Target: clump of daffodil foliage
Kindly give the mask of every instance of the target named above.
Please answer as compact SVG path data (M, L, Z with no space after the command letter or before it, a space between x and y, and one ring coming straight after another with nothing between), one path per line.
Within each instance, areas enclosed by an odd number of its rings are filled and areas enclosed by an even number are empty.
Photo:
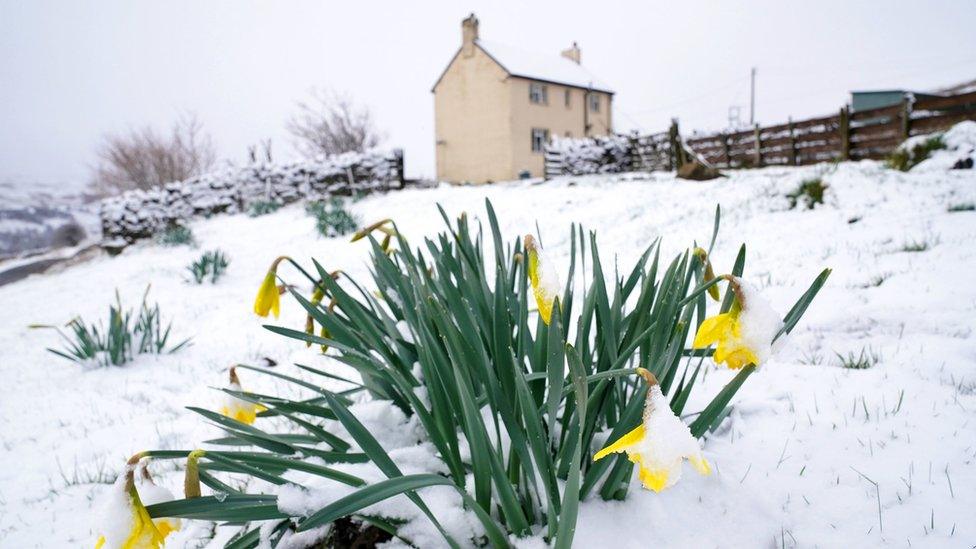
M560 272L536 234L505 241L491 203L487 203L486 230L463 215L453 221L441 210L448 230L413 247L388 219L361 230L354 239L368 239L372 248L371 282L357 281L316 261L309 270L286 256L273 261L253 306L258 315L278 314L281 295L288 291L310 318L305 327L267 326L273 333L330 350L336 360L352 366L360 376L352 381L320 367L301 366L309 375L302 379L239 364L235 370L273 376L314 394L303 400L245 392L234 380L225 393L254 406L243 413L192 408L226 432L216 443L241 450L200 453L199 478L215 495L149 506L148 515L219 521L239 530L228 547L274 547L347 516L399 536L400 519L363 511L374 504L402 493L432 521L450 547L477 545L508 547L521 536L540 535L553 547L571 547L579 503L583 498L625 499L635 472L644 487L659 492L680 481L685 459L702 475L711 472L698 438L724 420L737 389L774 353L776 340L794 328L830 273L825 269L783 318L774 312L743 278L746 255L743 245L733 266L712 265L708 249L695 246L667 261L661 259L660 241L654 241L627 270L606 272L595 234L572 225L567 269ZM390 454L348 407L363 395L388 402L415 420L442 473L405 474ZM276 489L244 494L217 476L228 472L308 491L332 483L346 485L351 494L299 511L279 503ZM419 490L431 486L451 487L483 528L477 539L457 539L447 532ZM701 374L713 362L737 373L701 410L685 410ZM387 479L370 483L346 470L343 464L371 462ZM153 457L186 458L188 451L159 451ZM298 279L286 279L284 261L297 269ZM347 390L331 391L337 381L347 381ZM720 224L717 210L712 245ZM297 289L304 277L308 294ZM295 481L292 470L308 474Z
M360 223L359 219L346 209L345 201L338 197L332 197L327 200L313 202L306 204L306 212L315 219L317 232L324 237L331 237L342 236L354 232L359 229Z
M187 270L196 284L201 284L205 281L215 284L219 278L223 275L229 265L230 260L224 252L220 250L205 251L199 258L186 267Z
M148 286L137 311L124 309L120 297L116 292L116 303L109 307L108 324L90 323L79 317L72 319L63 328L50 325L32 325L31 328L49 328L57 331L63 343L62 350L47 348L52 353L82 365L110 366L120 366L130 361L138 354L167 354L175 352L190 344L190 337L171 345L172 321L164 325L158 304L149 305L147 301L149 291Z

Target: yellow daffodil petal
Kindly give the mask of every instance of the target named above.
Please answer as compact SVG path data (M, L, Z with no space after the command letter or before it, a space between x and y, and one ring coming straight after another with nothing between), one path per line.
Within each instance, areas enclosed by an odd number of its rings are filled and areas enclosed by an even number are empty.
M280 300L274 271L269 271L263 281L258 291L254 304L254 312L258 315L264 317L268 316L269 312L273 314L278 319L280 307Z
M596 461L612 453L617 453L625 451L629 448L642 441L645 435L644 426L641 424L631 431L624 435L612 444L604 448L595 454L593 460Z
M720 340L733 330L734 318L730 313L723 313L704 320L699 328L693 343L693 348L704 348Z
M669 472L665 469L652 469L645 467L642 463L638 463L639 473L639 478L645 487L656 492L662 491L667 485L669 477Z
M699 455L693 455L688 458L690 462L698 472L702 475L706 476L710 474L711 469L709 464L705 458Z
M103 536L99 536L95 546L95 549L102 549L106 542L106 538Z

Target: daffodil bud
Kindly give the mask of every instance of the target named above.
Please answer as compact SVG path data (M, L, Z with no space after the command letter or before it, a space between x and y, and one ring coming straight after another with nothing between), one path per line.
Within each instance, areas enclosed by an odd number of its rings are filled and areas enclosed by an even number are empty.
M320 280L314 289L310 303L314 306L318 306L324 297L324 292L321 286L322 282ZM306 334L310 335L314 334L314 320L311 314L307 314L306 320L305 331ZM311 341L306 342L306 347L311 347Z
M199 475L199 458L203 457L206 452L201 449L197 449L188 453L184 482L184 495L186 499L201 497L201 489Z
M355 242L359 240L364 238L375 230L380 228L387 224L391 224L393 220L388 218L376 222L356 232L353 236L350 241Z
M541 318L547 326L550 322L554 303L558 297L560 285L558 276L552 265L544 255L541 247L532 235L525 235L524 244L528 259L527 273L531 284Z
M694 253L702 263L704 268L703 280L704 284L710 282L716 278L714 272L712 265L705 250L699 247L695 247ZM720 300L720 293L717 285L714 285L708 288L709 295L716 301Z
M645 488L658 492L675 484L681 477L683 460L688 459L700 474L706 475L710 473L710 467L702 455L699 442L692 435L687 425L674 414L654 375L646 369L638 368L637 372L649 385L641 426L640 425L594 455L594 462L612 453L626 452L630 460L637 465L639 477Z
M758 366L767 360L773 353L772 343L774 338L783 325L781 318L758 293L751 285L736 277L726 276L735 297L730 311L705 319L700 325L693 343L693 348L700 349L716 344L713 360L717 363L725 363L730 369L738 369L750 364Z
M254 304L254 312L261 317L267 317L269 313L273 314L275 318L278 318L280 310L280 290L277 285L276 278L276 270L281 261L288 259L285 255L275 259L259 288Z

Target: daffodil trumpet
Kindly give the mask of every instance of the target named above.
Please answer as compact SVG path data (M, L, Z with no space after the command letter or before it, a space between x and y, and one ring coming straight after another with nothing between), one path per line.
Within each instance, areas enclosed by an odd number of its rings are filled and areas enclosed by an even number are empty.
M674 414L655 377L646 369L638 367L637 372L649 385L641 424L595 454L593 460L597 461L612 453L626 453L629 460L637 466L639 478L645 488L658 492L675 484L681 478L683 460L687 459L701 475L710 474L710 466L702 455L699 441L693 437L688 426Z
M171 501L175 499L173 493L166 488L155 483L150 473L148 466L150 458L145 458L140 461L137 467L141 472L141 482L137 484L141 499L144 505L151 505ZM153 519L154 524L161 535L164 539L172 532L180 529L181 521L179 517L158 517Z
M541 246L532 235L526 235L524 239L524 246L528 260L527 272L540 315L544 323L549 326L554 305L557 301L560 288L559 278L553 266L545 256Z
M758 366L772 355L772 344L783 325L782 319L758 294L753 288L737 277L727 275L723 275L735 297L729 311L705 319L699 327L692 345L693 349L704 349L714 344L716 347L712 359L717 363L724 363L731 369L740 369L750 364Z
M136 488L134 474L136 466L144 454L140 453L133 456L127 463L125 469L110 489L104 511L104 523L94 549L158 549L163 546L165 537L149 515Z
M277 268L282 261L287 261L303 274L315 287L324 290L320 281L314 278L303 268L288 256L279 256L272 263L259 288L253 307L254 312L261 317L266 317L271 314L278 318L280 311L280 295L287 290L286 285L277 285Z
M220 410L221 414L246 424L250 425L254 423L258 413L265 410L265 407L255 403L244 400L232 394L224 393L224 400ZM229 385L228 389L239 394L243 391L239 378L236 371L236 367L231 367L229 371Z

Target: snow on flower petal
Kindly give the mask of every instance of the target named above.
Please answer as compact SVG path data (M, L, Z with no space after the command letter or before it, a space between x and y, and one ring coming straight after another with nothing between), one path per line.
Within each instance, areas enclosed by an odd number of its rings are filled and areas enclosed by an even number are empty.
M146 510L135 487L133 476L134 466L130 463L109 490L103 505L103 509L99 531L100 535L96 544L96 549L158 549L163 546L164 537L160 532Z
M715 344L716 348L713 358L716 363L725 363L730 369L738 369L750 364L759 365L767 361L773 354L773 339L783 326L782 319L763 298L754 287L742 280L734 277L729 280L737 299L730 311L705 319L700 326L693 342L693 348L700 349Z
M653 376L645 370L639 368L639 372L650 384L642 424L613 443L603 449L594 456L594 462L612 453L626 452L629 460L638 466L639 479L646 488L658 492L673 485L682 477L682 461L687 458L700 474L706 475L710 473L710 467L702 455L698 440L693 437L687 425L680 420L672 411L667 400Z
M559 278L553 266L545 256L541 246L532 235L526 235L524 243L528 258L528 275L538 307L541 318L547 326L550 322L554 303L559 294L560 288Z

